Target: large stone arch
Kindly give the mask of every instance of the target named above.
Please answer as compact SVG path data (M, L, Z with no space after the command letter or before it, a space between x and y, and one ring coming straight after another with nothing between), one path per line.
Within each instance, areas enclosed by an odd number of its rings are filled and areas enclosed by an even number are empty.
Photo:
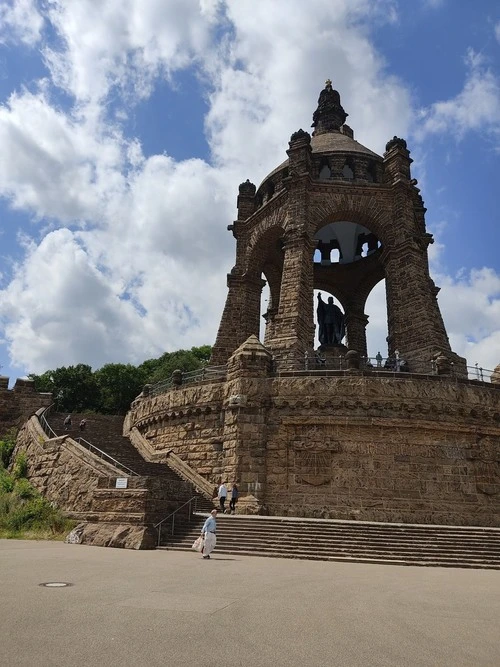
M323 227L330 223L345 221L357 223L365 227L375 234L384 246L391 244L393 238L391 209L385 197L380 193L360 194L354 198L352 192L333 192L326 190L318 191L314 189L312 193L308 210L309 229L313 236ZM330 190L336 186L330 186Z

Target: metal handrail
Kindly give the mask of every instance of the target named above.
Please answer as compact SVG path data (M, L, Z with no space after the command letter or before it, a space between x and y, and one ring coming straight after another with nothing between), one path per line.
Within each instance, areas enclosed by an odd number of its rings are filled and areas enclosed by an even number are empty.
M74 440L78 443L83 446L92 453L97 453L101 459L106 460L116 467L122 469L123 471L128 473L132 476L139 476L139 474L127 466L94 445L82 437L79 437Z
M55 404L53 403L45 409L39 417L39 422L41 426L43 431L49 436L54 437L58 437L57 435L48 422L46 416L48 414L53 411Z
M174 533L175 525L175 515L183 508L187 505L189 506L188 511L188 515L190 522L193 512L191 510L191 506L194 502L195 512L198 498L197 496L193 496L193 497L184 503L171 513L159 522L152 527L158 530L158 547L161 543L161 532L163 523L172 517L172 526L171 535L175 534Z
M180 386L198 381L222 379L226 376L227 370L227 365L220 365L218 366L207 366L191 371L183 372ZM172 376L169 379L163 380L152 385L149 390L149 396L155 396L167 392L174 384Z
M86 440L82 437L74 438L74 440L92 453L96 453L102 460L106 460L116 467L133 476L139 476L139 473L138 473ZM53 410L55 404L53 403L43 411L43 412L38 418L43 431L48 435L52 437L59 437L57 433L52 428L48 422L46 416L48 414Z

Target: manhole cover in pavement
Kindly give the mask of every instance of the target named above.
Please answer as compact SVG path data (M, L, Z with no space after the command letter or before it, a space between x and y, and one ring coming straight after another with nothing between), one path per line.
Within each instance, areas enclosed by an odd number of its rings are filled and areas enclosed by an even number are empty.
M53 588L59 588L71 586L73 584L66 582L47 582L43 583L40 583L39 586Z

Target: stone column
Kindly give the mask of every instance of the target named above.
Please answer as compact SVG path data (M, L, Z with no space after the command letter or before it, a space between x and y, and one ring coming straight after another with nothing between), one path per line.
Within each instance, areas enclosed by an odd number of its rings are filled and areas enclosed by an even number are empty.
M260 511L264 501L266 489L266 463L267 417L269 387L268 374L270 370L272 358L271 354L258 340L256 336L251 336L233 353L228 362L228 374L224 392L223 465L223 476L230 484L234 481L238 484L241 494L236 508L241 512L254 514Z
M252 334L258 337L260 328L260 307L262 287L266 284L258 275L230 273L227 277L228 293L215 344L212 351L211 365L224 365L234 350Z
M313 263L312 258L314 247L314 241L304 234L285 240L285 256L278 313L274 319L274 338L268 342L275 354L278 364L283 364L288 367L301 366L305 350L312 350L314 338L313 305Z
M364 313L351 310L348 308L346 311L346 327L347 347L357 351L361 357L367 357L366 328L368 321L368 316Z
M269 345L276 357L278 363L289 367L302 366L304 351L312 349L314 338L313 307L313 255L315 243L308 230L308 194L312 165L312 154L309 134L301 130L291 135L288 152L289 158L289 176L286 186L288 190L288 218L290 222L284 242L284 260L278 312L274 320L274 337L269 340Z
M426 257L413 241L409 241L383 255L386 278L386 289L389 342L389 355L393 356L397 348L401 356L410 362L410 370L420 370L411 366L411 360L426 364L437 351L452 353L436 298L437 291L428 274Z

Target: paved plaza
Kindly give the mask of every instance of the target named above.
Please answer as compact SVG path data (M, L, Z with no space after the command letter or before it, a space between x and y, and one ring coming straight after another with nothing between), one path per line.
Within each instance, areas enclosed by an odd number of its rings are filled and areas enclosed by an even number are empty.
M7 666L59 667L126 666L261 667L282 666L406 666L498 666L500 662L500 571L412 567L289 560L218 555L216 550L210 562L202 560L199 554L161 551L139 552L43 542L0 540L0 664ZM45 582L68 582L73 585L63 588L41 587Z

